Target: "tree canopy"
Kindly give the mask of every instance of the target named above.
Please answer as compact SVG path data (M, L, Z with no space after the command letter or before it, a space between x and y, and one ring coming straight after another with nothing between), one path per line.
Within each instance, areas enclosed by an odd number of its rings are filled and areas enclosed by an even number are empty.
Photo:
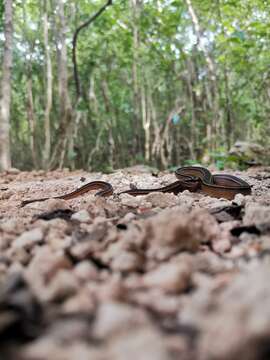
M108 170L141 162L163 167L178 165L208 157L215 159L226 151L237 140L249 140L269 146L270 74L269 70L270 40L270 10L268 1L258 0L114 0L91 24L80 31L76 45L77 65L80 82L80 96L77 95L73 72L72 41L76 29L88 20L106 4L105 0L88 1L84 0L16 0L13 5L14 16L11 125L11 148L13 165L22 169L64 167ZM3 52L3 5L0 4L0 28L1 56Z

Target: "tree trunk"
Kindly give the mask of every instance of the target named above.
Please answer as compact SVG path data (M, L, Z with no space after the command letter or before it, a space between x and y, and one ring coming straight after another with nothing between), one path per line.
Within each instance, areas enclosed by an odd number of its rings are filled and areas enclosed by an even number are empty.
M50 167L54 167L57 163L59 168L63 168L66 155L68 135L71 132L69 128L72 124L72 108L68 90L68 81L67 58L66 35L66 20L64 12L64 5L62 0L57 0L57 5L58 13L60 24L58 31L59 41L59 80L58 78L59 84L60 112L60 122L58 132L58 141L55 147L50 163Z
M109 89L108 85L105 79L101 82L102 97L103 96L106 112L108 115L107 127L108 131L108 143L109 155L108 159L109 163L111 169L114 169L115 165L114 155L115 153L115 143L113 135L113 123L115 122L112 117L113 115L113 110L110 102Z
M52 74L52 66L50 52L48 36L48 21L47 4L47 0L44 0L44 21L43 19L44 27L44 40L46 68L46 104L44 122L45 140L43 156L43 166L47 171L51 152L51 136L50 119L50 115L52 107L52 80L53 82Z
M32 83L31 72L28 74L27 85L27 115L28 119L30 136L29 135L30 140L30 144L31 154L33 163L35 170L37 167L37 153L35 143L35 132L36 122L34 110L33 93Z
M188 71L187 78L187 82L189 95L191 107L191 133L190 144L191 154L192 160L195 160L196 156L195 154L197 149L197 129L196 108L196 96L195 92L194 87L196 84L194 80L194 64L193 64L191 59L187 58L187 67Z
M160 151L159 150L161 145L160 128L158 123L157 114L156 108L154 103L152 94L150 91L148 101L149 99L149 107L151 114L152 123L153 127L153 140L151 150L151 158L155 160L155 163L157 167L159 164L159 155Z
M228 151L229 151L232 144L233 118L232 103L230 93L230 80L228 68L227 61L226 51L224 51L225 61L223 65L224 66L223 73L224 77L225 89L226 109L226 121L224 125L224 134L226 146ZM217 8L219 21L221 25L222 35L223 33L224 38L226 38L226 33L222 20L221 5L219 0L217 0Z
M192 0L185 0L188 8L188 11L190 15L195 33L197 38L197 43L204 55L206 62L208 70L209 78L211 85L211 95L213 100L212 109L211 135L211 141L210 146L213 151L216 147L218 128L220 127L220 122L219 95L217 79L216 69L214 61L211 56L205 44L202 40L202 32L201 27L199 21L192 4Z
M140 124L141 118L140 120L141 114L141 98L139 82L139 54L140 40L138 23L140 18L140 4L139 0L130 0L131 7L132 11L132 17L133 39L133 60L132 69L133 91L133 98L134 118L133 122L134 140L134 153L137 154L141 152L141 148L140 131L141 129Z
M142 82L141 87L141 101L142 117L142 121L144 132L145 137L144 142L144 154L146 162L150 162L150 133L151 119L151 115L149 111L149 103L148 94L150 90L151 92L151 88L147 88Z
M5 38L3 58L2 73L0 107L0 171L5 171L11 167L10 140L10 114L11 92L11 81L12 59L12 41L13 33L12 10L12 0L5 0L5 11L4 32Z

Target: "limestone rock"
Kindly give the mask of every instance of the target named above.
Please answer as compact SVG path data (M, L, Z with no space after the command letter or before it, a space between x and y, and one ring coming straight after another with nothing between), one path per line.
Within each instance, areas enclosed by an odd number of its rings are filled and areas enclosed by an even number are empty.
M43 233L41 229L39 228L35 228L26 232L25 232L14 241L12 245L14 249L15 248L22 248L29 249L35 245L41 243L43 239Z
M91 221L91 218L87 210L83 209L72 215L71 219L74 220L76 220L82 223L87 223Z
M191 281L192 269L188 262L182 263L176 263L172 262L172 263L160 265L157 269L151 271L146 274L143 279L143 283L147 286L152 287L156 287L166 292L173 293L180 293L185 290L191 285Z

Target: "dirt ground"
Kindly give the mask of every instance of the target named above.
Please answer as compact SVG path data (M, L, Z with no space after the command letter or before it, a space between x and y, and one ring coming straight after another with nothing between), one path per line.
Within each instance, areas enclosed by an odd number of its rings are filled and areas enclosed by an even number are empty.
M108 175L81 171L21 172L15 169L0 176L0 359L33 360L170 360L257 360L270 359L270 168L254 167L244 172L226 171L245 180L253 187L251 196L237 195L233 201L212 198L202 194L185 191L177 195L157 193L136 197L125 194L118 196L118 192L129 189L131 184L141 188L152 188L166 185L176 180L172 173L153 174L147 167L139 166L117 171ZM19 207L22 200L59 195L69 192L93 180L109 181L113 186L116 194L107 198L97 197L91 192L72 200L51 199Z

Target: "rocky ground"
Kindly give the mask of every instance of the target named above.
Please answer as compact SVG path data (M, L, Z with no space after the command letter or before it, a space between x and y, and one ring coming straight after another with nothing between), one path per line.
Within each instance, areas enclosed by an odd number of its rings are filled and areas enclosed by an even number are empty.
M59 195L73 190L89 181L96 180L110 181L116 192L128 189L131 183L142 188L163 186L175 180L173 173L153 174L145 167L136 167L109 174L61 171L48 173L40 172L19 172L14 169L0 178L0 358L22 360L170 360L257 360L270 359L270 168L251 168L245 172L232 172L252 184L252 195L244 197L238 193L233 202L186 191L178 195L157 193L136 197L125 194L108 198L96 197L93 192L69 201L53 199L20 207L20 201L31 198Z

